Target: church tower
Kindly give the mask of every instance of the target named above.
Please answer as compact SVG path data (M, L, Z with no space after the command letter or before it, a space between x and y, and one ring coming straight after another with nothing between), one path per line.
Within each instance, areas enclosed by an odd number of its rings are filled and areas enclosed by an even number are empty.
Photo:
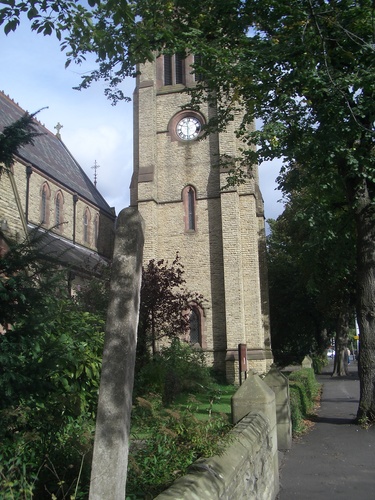
M198 140L202 127L212 115L214 109L201 107L200 112L181 108L190 101L183 88L196 85L191 68L194 56L165 55L141 66L134 95L134 171L131 186L131 206L137 206L146 223L144 261L152 259L165 259L172 263L178 251L185 271L184 276L189 290L203 295L204 301L200 304L192 304L190 340L193 344L199 343L207 354L207 358L216 369L225 373L229 382L238 381L238 344L247 344L248 367L260 372L266 372L272 362L270 342L263 203L258 184L258 171L254 168L253 177L240 186L222 190L226 183L226 172L218 169L219 158L225 155L237 157L239 145L234 131L240 122L240 116L222 133L213 133L203 140Z

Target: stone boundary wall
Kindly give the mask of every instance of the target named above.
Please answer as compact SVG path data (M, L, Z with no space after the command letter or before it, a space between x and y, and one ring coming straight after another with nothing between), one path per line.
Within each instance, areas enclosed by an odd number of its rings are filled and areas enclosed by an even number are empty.
M270 427L270 422L262 411L250 413L241 420L230 433L230 439L223 453L208 459L197 460L190 468L188 474L176 480L171 487L156 497L159 500L234 500L250 499L255 500L274 500L278 493L279 487L278 472L274 465L274 445L272 437L273 431Z

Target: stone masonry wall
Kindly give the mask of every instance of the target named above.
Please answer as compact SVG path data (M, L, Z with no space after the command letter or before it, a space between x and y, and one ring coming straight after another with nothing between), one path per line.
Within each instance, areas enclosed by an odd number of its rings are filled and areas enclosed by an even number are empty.
M276 498L278 491L278 472L274 466L274 455L268 418L261 412L249 414L238 423L232 432L231 438L222 455L198 461L192 465L188 474L175 481L171 487L155 498L158 500L234 500L272 500Z
M141 67L134 98L134 172L131 187L131 203L138 208L145 222L144 262L153 259L165 259L172 262L178 252L185 270L186 287L201 294L205 299L201 305L204 311L203 344L211 361L219 368L232 375L227 379L233 382L237 379L236 357L239 343L246 343L250 351L256 354L248 356L250 367L260 372L266 372L269 347L266 343L265 318L260 283L262 279L259 255L259 233L260 213L263 204L258 185L258 173L255 165L252 177L242 185L223 192L221 188L226 184L226 173L220 171L219 164L220 155L238 156L240 146L235 131L241 120L241 115L237 116L226 132L211 134L203 140L179 141L174 131L182 106L188 102L188 97L177 86L161 87L157 85L156 64L149 63ZM187 186L192 186L196 194L196 229L191 231L186 231L183 192ZM203 104L200 110L200 118L207 122L214 110Z
M34 168L29 183L28 210L28 222L38 226L41 222L41 210L42 188L46 182L49 189L48 209L47 220L44 227L60 235L69 240L73 240L73 216L74 206L73 197L74 193L51 179L47 178ZM8 227L8 237L22 239L25 235L25 229L22 218L25 222L27 183L26 166L20 162L16 162L12 169L14 182L12 185L8 173L4 171L0 179L1 196L0 201L0 220L7 219ZM85 200L78 198L76 205L76 215L75 242L94 251L98 250L102 255L110 257L112 253L113 235L113 221ZM63 223L56 227L55 202L58 193L60 193L62 201L61 210L61 218ZM85 209L89 212L88 241L84 241L84 227L83 218ZM98 241L95 241L94 221L98 217Z

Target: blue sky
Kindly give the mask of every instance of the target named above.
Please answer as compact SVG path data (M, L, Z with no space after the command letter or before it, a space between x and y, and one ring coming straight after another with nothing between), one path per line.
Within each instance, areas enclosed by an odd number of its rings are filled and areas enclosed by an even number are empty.
M64 126L60 131L63 142L90 178L94 181L94 172L93 167L95 160L100 167L97 171L97 187L108 203L116 208L116 212L129 205L129 187L132 170L133 128L132 103L120 102L114 107L104 95L104 84L96 83L90 89L79 91L73 89L80 81L80 77L85 70L94 69L94 63L87 62L84 67L71 65L65 70L65 55L60 51L59 42L52 36L47 37L32 32L26 20L17 30L6 36L0 27L0 88L24 109L32 113L42 108L49 107L39 112L38 119L53 133L58 122ZM275 189L275 180L280 167L279 162L261 164L259 168L261 189L265 202L265 214L267 218L275 218L282 210L282 204L276 202L282 197ZM129 79L122 84L126 95L132 96L135 80Z

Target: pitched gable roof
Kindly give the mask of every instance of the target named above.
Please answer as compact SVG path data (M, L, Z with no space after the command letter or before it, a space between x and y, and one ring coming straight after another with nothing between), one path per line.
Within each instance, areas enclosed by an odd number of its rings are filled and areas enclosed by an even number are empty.
M87 201L92 203L111 216L114 216L114 212L76 161L61 140L55 135L35 120L37 132L42 134L34 139L34 145L28 145L19 149L17 156L29 163L34 167L43 172L48 176L74 192ZM5 127L10 125L24 115L25 111L17 104L2 92L0 90L0 132Z

